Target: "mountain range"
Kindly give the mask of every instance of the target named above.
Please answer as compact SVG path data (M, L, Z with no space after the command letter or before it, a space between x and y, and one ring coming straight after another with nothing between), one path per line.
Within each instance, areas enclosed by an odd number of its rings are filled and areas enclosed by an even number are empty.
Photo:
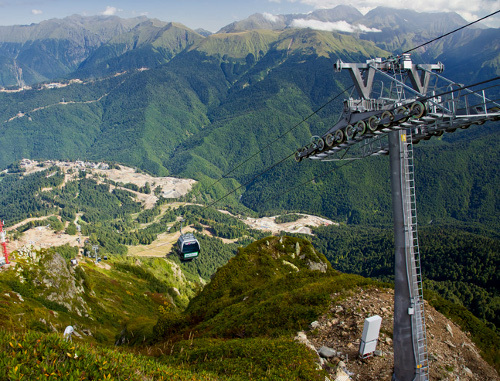
M347 73L333 73L333 64L339 59L349 63L398 54L468 23L454 13L428 14L380 7L364 15L349 5L302 15L256 14L213 33L144 17L129 19L73 16L26 26L0 27L0 169L0 203L7 226L21 223L8 234L15 241L27 230L43 229L74 237L81 228L80 247L61 246L45 250L29 246L15 252L15 264L0 270L0 326L7 330L30 329L30 333L0 333L0 347L8 354L0 375L14 379L40 373L48 377L158 379L323 379L355 356L362 319L379 312L390 323L390 284L394 270L388 159L378 156L337 169L336 164L287 160L295 151L335 123L351 81ZM415 145L415 179L425 282L428 307L431 378L465 377L471 372L481 379L495 378L495 372L478 357L478 353L498 370L498 233L500 210L498 203L499 122L462 129ZM415 62L444 62L445 76L467 84L498 77L500 57L498 28L468 27L411 53ZM155 185L121 184L86 170L38 164L41 170L28 176L17 163L21 158L106 161L111 169L126 163L148 173L196 179L197 183L183 201L225 207L232 215L201 206L172 204L162 197L147 209L143 200L156 191ZM309 212L329 217L335 224L313 229L313 237L266 237L263 232L250 229L233 215L280 215L293 222L291 211ZM182 263L165 248L180 226L180 216L196 233L203 251L195 262ZM336 342L336 357L319 361L315 353L291 339L301 329L318 347ZM150 259L125 257L155 243L160 257ZM134 353L154 354L156 358L112 352L105 346L135 344ZM60 332L68 324L75 324L75 344L63 341L51 332ZM392 329L387 323L382 332L381 349L390 352ZM96 245L107 260L99 263L82 255ZM375 358L389 378L391 352ZM493 88L492 98L498 99L499 91ZM379 278L375 280L338 271ZM68 260L79 258L76 268ZM315 360L324 365L319 372Z
M51 19L37 24L0 27L0 86L24 86L74 75L94 77L103 71L116 72L142 66L150 68L167 62L173 57L204 38L210 37L210 32L200 30L194 31L180 24L141 17L126 20L115 16L104 16L86 17L75 15L60 19ZM456 13L427 13L378 7L363 15L354 6L340 5L332 9L318 10L308 14L277 15L265 14L256 14L223 27L217 34L245 32L252 30L283 30L292 28L307 28L348 33L354 33L359 38L375 42L380 47L396 53L466 24L465 20ZM464 32L468 39L480 38L489 29L473 26ZM494 44L482 48L494 50L498 46ZM432 55L436 56L437 47L432 47ZM142 58L133 58L129 59L129 55L138 55ZM454 44L465 37L461 35Z
M342 96L318 113L313 112L352 83L346 73L334 74L331 66L338 58L348 62L362 62L371 57L388 57L467 23L454 13L420 14L412 11L377 8L364 15L348 5L304 15L253 15L206 37L181 25L143 17L125 20L115 17L89 17L73 16L32 25L0 28L0 83L7 87L0 94L0 166L5 167L22 158L108 160L132 165L155 174L188 177L198 180L203 201L214 201L243 184L247 185L224 202L261 212L289 210L307 211L350 222L387 223L390 219L390 203L387 179L378 175L377 169L388 164L383 158L369 160L324 176L314 184L302 188L297 185L324 172L324 164L305 162L298 165L288 161L250 182L259 173L306 143L334 123L342 105ZM447 220L491 224L498 220L498 209L491 210L498 178L493 159L498 158L498 139L492 126L484 126L449 134L418 147L417 176L423 218L428 221ZM466 28L414 52L414 61L445 62L447 77L467 83L488 79L498 74L499 30L488 28ZM328 27L337 31L293 27L309 22L317 28ZM446 190L458 182L465 185L452 193ZM440 166L448 175L439 177L436 166ZM263 150L283 133L284 138ZM278 193L296 188L279 198ZM230 175L213 184L229 170ZM257 151L250 161L241 162Z

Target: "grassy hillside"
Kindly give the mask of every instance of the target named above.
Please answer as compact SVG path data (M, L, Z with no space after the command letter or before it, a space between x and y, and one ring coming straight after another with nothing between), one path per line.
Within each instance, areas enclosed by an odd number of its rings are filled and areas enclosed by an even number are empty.
M131 340L126 333L134 329L136 333L149 326L149 331L156 322L159 306L168 304L178 309L183 309L194 294L199 279L184 269L185 275L178 276L174 275L180 265L162 258L155 260L130 260L114 258L97 265L91 260L80 259L77 267L70 266L69 259L77 257L77 249L66 246L53 248L48 250L15 252L15 266L0 272L0 304L1 328L10 330L29 329L45 333L54 332L62 333L67 325L74 325L81 336L80 340L105 344L113 344L121 332L120 340Z
M266 379L323 380L326 374L317 368L315 353L292 339L298 330L308 329L310 323L328 310L334 294L338 301L360 290L382 287L381 283L355 275L343 274L332 269L326 258L304 239L289 237L267 237L239 250L238 254L216 273L209 284L183 308L177 293L165 289L171 279L169 267L159 264L163 260L135 262L112 261L108 270L86 262L73 270L62 261L58 269L54 261L55 253L37 252L38 264L32 259L21 260L23 271L2 270L0 282L3 308L0 346L7 355L3 360L2 377L40 379L44 377L81 378L141 379L248 380ZM433 294L428 294L429 302L466 329L488 360L493 363L498 350L498 337L462 307L454 305ZM72 309L79 301L74 297L56 302L44 299L39 291L45 288L51 272L57 272L60 276L51 280L64 279L66 270L87 293L83 296L89 316L71 315ZM22 294L5 289L15 283L4 277L9 273L16 278L24 277L37 285L36 280L46 279L30 292L17 285ZM121 344L128 343L135 347L109 347L113 342L106 339L105 327L116 330L120 322L122 331L116 337ZM74 335L73 342L62 341L61 330L70 323L84 336ZM22 322L32 319L29 332L20 328L19 322L8 326L9 316L18 316L17 311L23 311ZM68 300L72 300L65 311L63 307ZM50 333L56 326L59 333ZM100 344L88 345L95 340Z
M331 293L339 291L345 292L360 287L369 287L374 281L352 275L340 274L332 269L324 256L316 251L307 240L288 237L267 237L240 249L237 255L216 272L212 280L190 303L183 313L164 310L154 330L159 340L174 343L170 355L160 357L168 364L185 364L192 369L212 371L222 375L228 373L251 379L286 379L309 380L324 379L322 372L315 371L314 358L307 349L291 340L297 331L305 329L329 306Z
M5 354L0 371L0 377L4 379L21 379L40 380L50 378L58 378L70 380L91 379L115 379L140 380L148 379L163 380L193 380L200 381L223 380L233 380L233 378L216 375L205 372L185 370L180 367L167 366L149 357L118 351L114 348L109 348L65 341L60 335L52 334L46 335L35 332L15 333L0 331L0 347Z
M251 379L260 375L264 376L263 368L267 366L269 379L316 379L319 375L308 368L311 360L308 355L299 360L299 352L289 340L297 331L307 329L310 322L326 311L332 302L332 294L340 300L355 290L384 286L380 283L360 276L339 273L331 268L325 257L321 254L306 240L284 236L264 238L240 249L237 255L216 272L212 280L190 303L186 310L181 314L164 310L154 330L162 342L172 343L170 355L161 357L162 361L177 365L184 364L191 369L211 371L221 374L242 375L250 370ZM469 333L490 363L495 364L500 340L498 335L464 308L447 301L435 294L428 293L429 302Z

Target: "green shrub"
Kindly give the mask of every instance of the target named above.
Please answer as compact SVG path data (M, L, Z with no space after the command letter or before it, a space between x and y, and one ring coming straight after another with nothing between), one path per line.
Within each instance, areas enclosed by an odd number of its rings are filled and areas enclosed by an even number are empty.
M74 223L72 222L70 222L67 227L66 226L65 232L70 235L76 235L77 233L77 229Z
M178 342L173 346L169 355L161 357L160 360L173 365L187 364L192 371L208 371L221 376L229 374L236 379L241 380L302 380L306 381L325 380L326 373L322 370L317 370L315 362L316 355L304 346L285 338L271 339L267 338L241 339L228 340L214 339L198 339Z
M78 343L76 337L73 342L66 342L60 335L52 334L47 335L31 331L23 333L11 333L0 330L0 351L3 355L0 359L0 380L42 380L53 379L76 380L102 380L106 379L139 381L146 380L182 381L186 380L203 381L230 380L224 376L215 376L207 372L194 372L178 367L167 366L151 358L136 354L122 353L114 349Z
M301 215L293 214L286 214L284 215L278 216L275 218L275 222L279 224L280 224L297 221L298 220L303 217Z

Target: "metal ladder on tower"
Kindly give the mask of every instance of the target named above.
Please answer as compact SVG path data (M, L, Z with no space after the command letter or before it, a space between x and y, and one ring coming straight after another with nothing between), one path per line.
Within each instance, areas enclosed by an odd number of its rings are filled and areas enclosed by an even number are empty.
M415 186L414 169L414 156L411 130L407 130L402 159L404 168L404 207L406 231L406 241L407 259L407 268L409 283L411 302L412 307L409 312L412 316L412 335L417 369L414 373L418 376L414 380L425 381L429 380L429 370L426 335L424 305L421 266L418 238Z

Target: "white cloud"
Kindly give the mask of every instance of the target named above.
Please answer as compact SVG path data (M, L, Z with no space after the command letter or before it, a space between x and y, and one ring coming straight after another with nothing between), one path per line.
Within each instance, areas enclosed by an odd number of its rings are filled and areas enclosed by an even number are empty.
M120 10L115 7L110 6L106 6L106 8L102 13L102 15L111 16L116 14L116 13Z
M263 13L264 18L271 22L277 22L279 19L279 17L275 15L273 15L269 13Z
M354 26L360 30L360 31L365 33L372 32L382 32L381 30L376 28L372 28L366 27L366 26L362 24L359 24Z
M481 17L485 16L498 10L499 6L498 0L435 0L431 1L427 0L414 0L410 1L392 0L350 0L348 3L364 13L376 7L381 6L399 9L410 9L419 12L455 12L459 14L468 21L474 21ZM333 8L339 5L346 4L345 0L286 0L289 2L299 2L310 6L316 9L328 9ZM486 19L483 23L493 26L500 27L499 18Z
M292 27L299 28L309 28L317 30L330 31L338 31L351 33L358 32L381 32L381 30L374 28L369 28L363 25L354 25L350 24L345 21L331 22L324 22L317 20L295 19L291 24Z
M34 15L39 15L43 13L43 11L41 10L36 9L32 9L31 13Z

